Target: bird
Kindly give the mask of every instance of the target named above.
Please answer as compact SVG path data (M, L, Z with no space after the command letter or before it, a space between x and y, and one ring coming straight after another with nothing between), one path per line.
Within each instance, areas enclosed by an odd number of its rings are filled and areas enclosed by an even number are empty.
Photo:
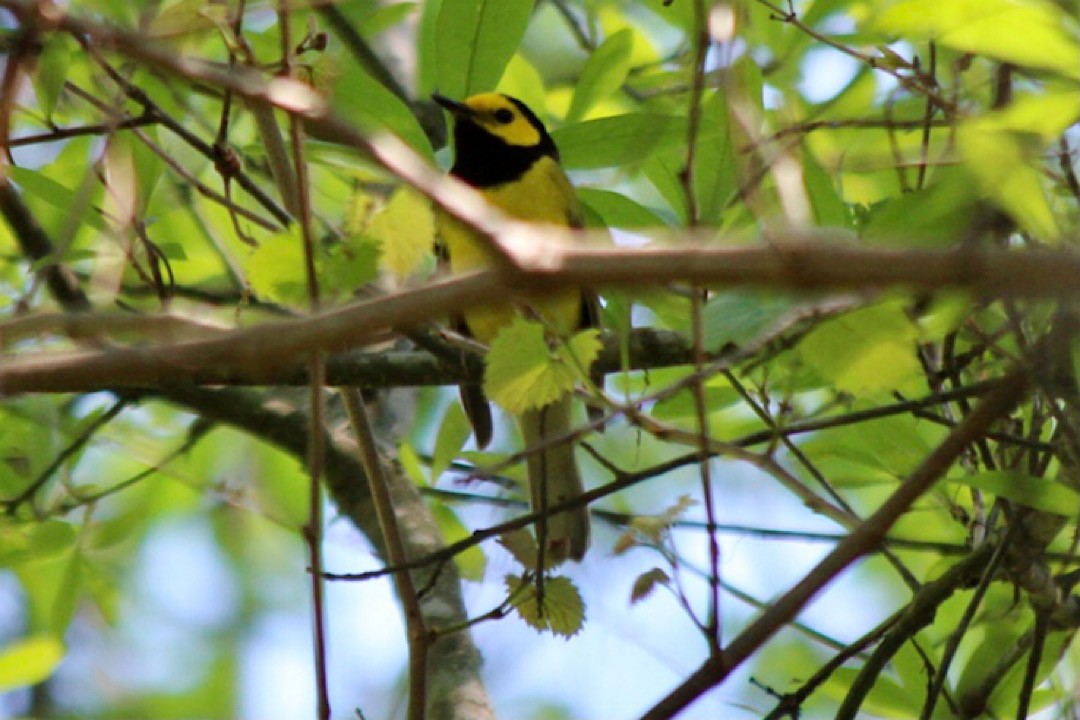
M583 209L561 164L557 147L539 117L522 101L504 94L491 92L474 95L460 102L435 93L432 100L448 111L453 121L454 161L449 173L479 191L490 203L512 217L529 222L576 227L584 226ZM516 416L526 448L526 462L532 510L547 509L583 493L583 485L571 442L550 443L571 429L571 396L569 392L549 405ZM487 345L520 313L538 314L547 326L564 338L582 328L598 326L598 301L594 292L572 289L541 297L521 297L469 310L452 326ZM580 561L588 549L590 534L588 507L582 505L548 517L545 521L545 562L553 566L570 559ZM441 213L438 222L441 248L452 275L492 265L491 248L470 228L447 213ZM460 389L463 406L472 423L477 444L482 448L490 441L492 425L489 405L479 385L463 385Z

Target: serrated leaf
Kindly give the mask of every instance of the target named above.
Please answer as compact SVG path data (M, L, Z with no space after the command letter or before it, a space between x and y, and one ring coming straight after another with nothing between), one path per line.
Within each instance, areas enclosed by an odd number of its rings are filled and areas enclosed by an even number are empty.
M40 683L51 675L65 654L64 645L55 637L48 635L39 635L19 640L6 646L0 653L0 693L14 689Z
M193 35L213 29L217 27L217 21L213 13L214 7L201 0L180 0L165 6L150 23L147 30L152 36L159 38L172 38ZM225 8L216 8L223 12Z
M268 238L252 251L247 264L247 277L252 289L258 297L287 305L300 306L306 304L308 297L303 243L296 225L291 229Z
M580 377L579 368L589 368L601 349L598 330L590 329L578 333L566 343L550 349L543 325L517 317L511 324L502 329L491 345L487 358L484 379L484 390L488 397L512 414L519 415L531 409L539 409L553 402L572 389Z
M434 30L436 87L441 92L453 98L465 98L473 94L494 89L523 37L533 8L533 0L442 0Z
M535 583L514 575L506 575L505 582L512 605L520 618L539 632L549 631L553 634L568 638L573 636L582 629L585 617L585 609L584 602L577 588L568 578L560 576L545 579L543 609L539 607Z
M900 387L921 372L913 345L917 337L917 326L907 317L900 303L893 302L856 310L839 317L823 322L799 344L799 353L804 362L837 388L857 396Z
M670 583L671 579L665 571L659 568L654 568L637 577L633 583L630 600L631 604L635 604L649 596L655 589L657 585L666 585Z
M950 478L949 481L976 488L1008 499L1034 509L1063 516L1074 517L1080 508L1080 493L1070 487L1044 478L1013 471L989 471L972 475Z
M467 417L461 405L455 402L449 405L439 429L436 441L431 467L431 476L436 479L447 469L452 461L458 455L471 433L471 428Z
M630 59L633 41L633 32L627 28L612 34L590 55L576 82L574 93L566 118L566 122L576 122L582 118L592 109L594 105L620 89L627 78L630 68Z
M386 206L372 218L366 233L382 242L383 264L399 282L403 282L427 259L431 257L435 232L433 211L429 200L409 186L405 185L395 190Z
M648 538L653 542L659 542L662 536L670 527L677 520L691 507L697 504L696 500L685 494L679 497L677 501L659 514L651 515L643 515L635 517L631 520L630 527Z
M910 41L931 40L962 51L991 57L1023 66L1050 69L1072 78L1080 78L1080 49L1075 38L1066 30L1076 24L1059 5L1041 0L918 0L904 0L890 5L876 16L870 24L871 28L880 32L899 35Z
M383 255L383 242L369 235L352 235L346 237L332 249L325 261L319 263L322 270L319 274L320 278L320 289L325 293L349 297L358 289L378 279L380 260Z
M535 570L538 548L534 535L524 529L517 529L512 531L501 534L498 539L498 543L513 556L516 561L528 570Z

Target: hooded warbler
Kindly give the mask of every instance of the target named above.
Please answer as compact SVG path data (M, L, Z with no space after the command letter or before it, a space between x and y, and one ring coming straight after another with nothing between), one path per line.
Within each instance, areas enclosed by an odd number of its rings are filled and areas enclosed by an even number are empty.
M530 222L579 227L583 224L582 208L560 163L556 145L537 116L521 101L499 93L484 93L459 102L436 94L432 98L453 116L455 158L450 174L479 190L488 201L511 216ZM516 417L527 449L527 470L533 510L548 508L582 494L583 488L571 442L552 442L571 428L571 397L569 393L554 402ZM539 297L525 295L468 311L457 327L486 345L523 310L540 318L557 336L566 337L583 327L597 324L596 295L575 289ZM552 564L583 558L589 543L588 507L582 506L549 517L546 522L546 558ZM492 263L489 247L467 226L443 212L439 220L439 231L451 274L487 267ZM491 439L491 418L486 399L477 386L462 386L462 402L472 422L477 443L482 447Z

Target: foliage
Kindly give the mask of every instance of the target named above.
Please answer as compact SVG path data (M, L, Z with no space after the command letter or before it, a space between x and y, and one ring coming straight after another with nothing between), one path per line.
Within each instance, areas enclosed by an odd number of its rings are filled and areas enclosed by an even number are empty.
M0 664L0 715L161 718L261 715L253 697L323 695L319 682L295 689L295 653L271 628L283 616L306 629L308 603L319 608L335 648L378 660L378 688L328 654L332 704L386 717L398 707L399 681L384 671L423 645L428 657L429 706L448 718L492 709L480 690L466 702L446 688L482 686L471 647L537 671L529 706L567 704L567 715L645 714L690 717L941 717L1068 716L1076 693L1076 558L1080 447L1076 297L1017 271L985 277L985 257L1075 259L1080 225L1080 24L1071 5L1050 0L746 0L547 0L295 3L85 0L64 5L0 0L9 15L0 115L8 146L0 192L0 416L0 590L6 598ZM444 330L468 290L437 275L427 162L449 165L444 122L429 93L458 97L495 88L523 98L548 125L602 243L683 248L685 274L728 252L734 264L722 281L679 282L668 264L598 286L606 328L563 338L523 317L485 349ZM582 566L537 569L534 537L514 523L522 508L520 445L510 422L498 422L491 450L470 445L468 418L447 387L463 379L515 413L576 391L599 413L578 454L594 499L594 546ZM307 370L328 357L327 371L365 389L415 589L395 585L410 625L387 652L374 648L398 615L385 610L394 531L373 505L346 421L328 390L324 445L309 419L323 407L304 386ZM335 517L324 523L309 491L311 448ZM305 569L376 574L328 583L325 606ZM736 262L756 249L775 250L774 271ZM367 306L363 327L317 325ZM559 652L555 682L532 660ZM794 247L818 260L804 269L783 260ZM889 251L892 267L850 265ZM481 680L513 685L495 662ZM956 260L947 274L927 260L935 252ZM272 647L294 664L269 666ZM412 684L410 715L425 711ZM539 275L564 272L555 256ZM487 291L506 304L505 283Z

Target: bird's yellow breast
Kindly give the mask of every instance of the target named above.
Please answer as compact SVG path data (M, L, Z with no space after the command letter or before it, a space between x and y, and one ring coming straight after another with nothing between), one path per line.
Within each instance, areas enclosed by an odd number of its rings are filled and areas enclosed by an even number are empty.
M563 226L580 224L580 210L575 194L565 174L554 159L545 157L539 159L521 178L506 184L479 190L490 202L512 216L526 221ZM493 304L467 311L465 320L474 337L481 342L490 344L501 328L511 322L518 307L525 305L541 315L544 321L564 335L577 329L580 316L581 296L579 291L571 290L541 297L526 295L514 298L493 298ZM448 253L451 273L457 274L487 267L492 264L491 254L486 244L469 228L449 215L441 214L439 231Z

